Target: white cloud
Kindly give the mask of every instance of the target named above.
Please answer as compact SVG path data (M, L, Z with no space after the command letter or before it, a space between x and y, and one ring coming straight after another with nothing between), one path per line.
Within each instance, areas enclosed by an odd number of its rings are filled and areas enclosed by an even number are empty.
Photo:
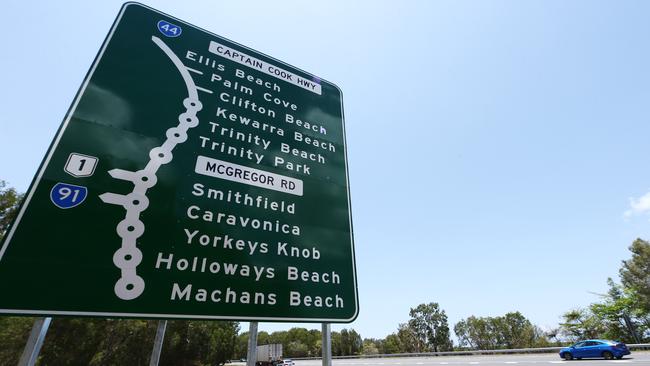
M639 215L647 213L650 213L650 192L647 193L638 198L629 198L630 205L630 209L624 212L625 217L629 217L635 215Z

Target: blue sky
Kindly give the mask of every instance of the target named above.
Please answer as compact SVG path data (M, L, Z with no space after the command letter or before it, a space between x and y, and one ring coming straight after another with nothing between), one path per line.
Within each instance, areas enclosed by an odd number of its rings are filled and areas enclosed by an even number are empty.
M494 316L517 310L545 329L556 326L563 312L598 300L594 293L606 292L606 277L616 277L621 260L630 256L627 247L636 237L650 239L650 170L648 166L650 126L650 49L648 45L650 3L639 1L414 1L392 2L306 1L269 2L151 1L146 4L289 63L340 85L344 95L361 313L352 325L365 337L384 337L408 319L409 308L423 302L438 301L453 323L468 316ZM84 76L121 5L120 1L33 3L11 0L3 4L3 51L0 60L0 108L0 177L21 191L26 190ZM261 330L285 329L292 325L261 323Z

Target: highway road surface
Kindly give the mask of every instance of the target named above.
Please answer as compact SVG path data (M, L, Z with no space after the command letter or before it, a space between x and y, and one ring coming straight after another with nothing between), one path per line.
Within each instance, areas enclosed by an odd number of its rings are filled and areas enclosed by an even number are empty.
M437 366L441 365L458 366L474 365L483 366L510 366L514 365L523 366L527 366L534 365L539 366L552 365L575 366L612 366L617 364L635 366L650 365L650 352L640 351L633 351L631 355L627 356L620 360L587 359L568 361L561 360L558 354L496 355L470 356L451 356L429 357L405 358L376 358L354 359L337 359L333 360L333 366ZM321 360L295 360L295 366L321 366Z

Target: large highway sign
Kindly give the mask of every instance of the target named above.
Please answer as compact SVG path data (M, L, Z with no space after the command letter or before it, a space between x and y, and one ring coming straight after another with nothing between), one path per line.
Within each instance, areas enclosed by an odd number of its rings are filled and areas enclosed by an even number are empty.
M0 248L0 313L176 318L335 322L349 322L357 317L358 305L341 91L335 85L263 54L137 3L124 4L30 187L17 218Z

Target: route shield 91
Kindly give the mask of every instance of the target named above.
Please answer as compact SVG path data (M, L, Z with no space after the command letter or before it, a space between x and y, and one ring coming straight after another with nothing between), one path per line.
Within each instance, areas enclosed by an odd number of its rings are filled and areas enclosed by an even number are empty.
M27 314L285 321L350 322L359 314L341 90L333 84L263 54L137 3L124 4L31 186L17 216L0 249L0 313Z

